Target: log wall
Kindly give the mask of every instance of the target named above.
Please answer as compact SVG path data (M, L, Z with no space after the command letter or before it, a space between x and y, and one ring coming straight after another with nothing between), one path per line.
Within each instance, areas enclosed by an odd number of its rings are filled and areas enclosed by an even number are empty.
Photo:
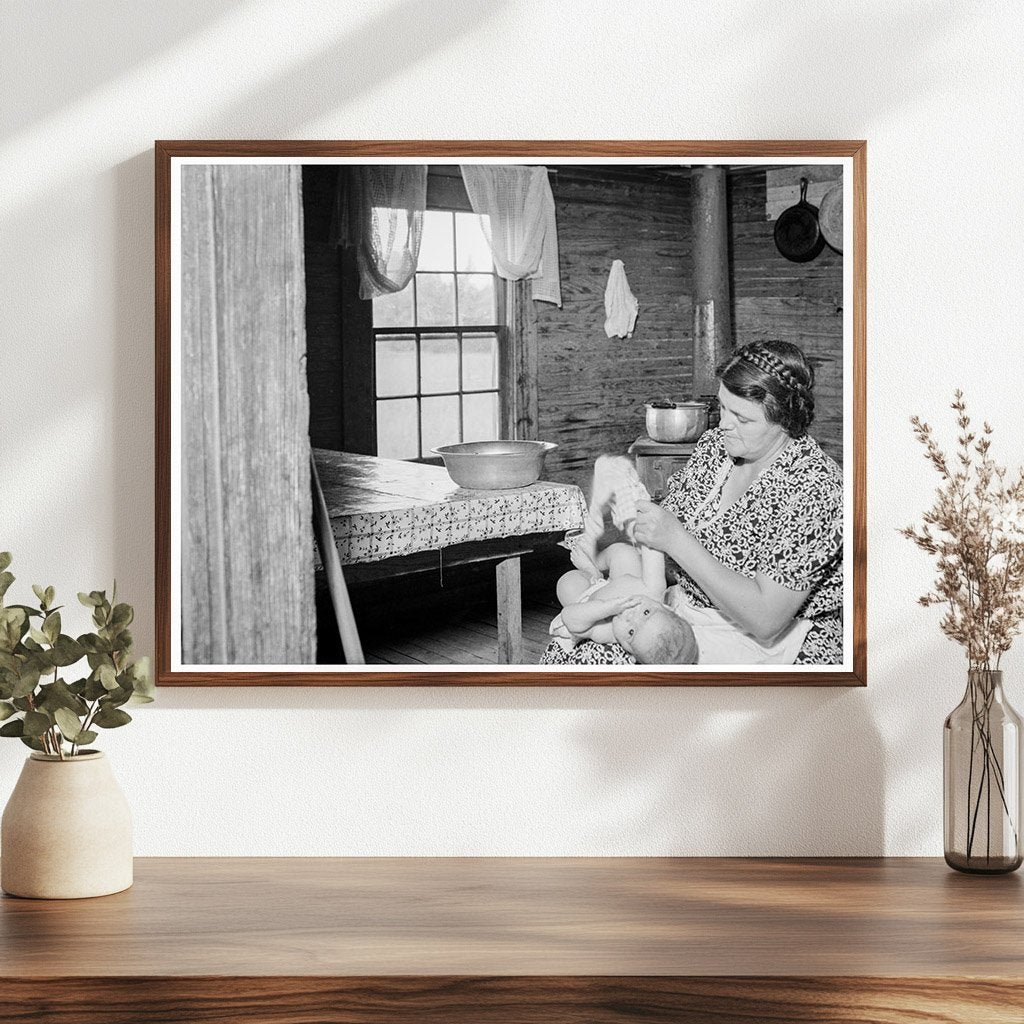
M536 302L538 357L538 436L561 446L547 458L545 477L586 485L596 456L605 452L622 454L644 430L644 403L654 397L689 398L692 384L692 316L690 296L690 255L691 239L689 185L685 179L639 181L609 179L564 167L552 179L558 225L563 308ZM633 338L605 337L604 293L612 260L622 258L630 285L640 304Z
M810 432L828 453L842 463L842 340L843 318L842 255L826 246L820 255L806 264L790 263L778 251L774 242L774 220L767 219L773 211L768 201L764 169L731 173L729 194L731 242L730 264L735 338L738 346L757 340L777 339L801 345L815 369L816 416Z

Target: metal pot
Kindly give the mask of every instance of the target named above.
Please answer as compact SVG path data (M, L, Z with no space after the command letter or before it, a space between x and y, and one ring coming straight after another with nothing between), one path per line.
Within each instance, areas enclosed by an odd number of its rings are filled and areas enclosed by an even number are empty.
M467 442L437 447L431 451L441 456L449 475L455 483L464 488L489 490L523 487L538 480L542 471L545 455L559 446L550 442L527 440L498 440L490 441Z
M777 248L784 257L793 262L801 263L813 260L823 250L825 239L821 232L818 217L818 208L806 201L808 178L801 178L800 201L782 212L775 223L774 237Z
M646 403L646 428L648 436L654 441L664 443L681 443L696 440L708 427L709 403L701 401Z

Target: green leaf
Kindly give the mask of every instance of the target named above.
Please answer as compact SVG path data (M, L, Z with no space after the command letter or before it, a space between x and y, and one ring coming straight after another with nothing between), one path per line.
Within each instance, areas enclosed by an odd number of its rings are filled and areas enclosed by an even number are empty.
M24 735L31 737L39 737L46 733L52 724L49 715L36 711L30 711L25 714L24 721Z
M95 716L92 723L101 728L107 729L116 728L128 724L132 719L130 715L119 708L103 705ZM0 733L2 733L2 727L0 727Z
M32 626L29 631L29 635L36 644L43 645L48 645L50 641L47 635L40 630Z
M7 607L10 608L17 608L22 610L27 617L36 617L41 619L45 617L40 610L31 606L16 604L12 604Z
M80 742L79 738L82 731L82 722L76 714L67 708L61 707L53 712L56 723L64 737L72 742Z
M4 571L0 573L0 600L5 595L10 586L14 581L15 577L9 572Z
M98 734L96 731L86 730L79 733L78 737L75 742L80 745L91 743L97 738Z
M118 688L118 684L115 671L112 665L102 664L96 671L96 675L106 690L111 691Z
M6 570L12 562L12 556L10 552L4 551L0 553L0 571Z
M59 612L53 611L45 619L42 625L41 629L50 643L55 644L61 631L61 618Z
M88 712L88 704L74 693L63 679L58 679L52 683L41 686L36 704L37 709L55 713L59 707L70 711L79 717L84 717Z
M46 752L46 749L42 743L38 738L21 736L20 741L35 751Z
M45 596L45 588L34 583L31 588L35 594L41 605L45 607L46 603Z
M52 608L53 602L55 598L55 588L52 586L48 586L45 591L44 596L45 600L44 602L47 608Z
M37 664L26 664L22 669L18 683L13 687L12 697L26 698L33 693L39 682L40 676L40 670Z
M82 696L88 701L94 701L105 696L108 692L97 677L91 674L85 682L85 687Z
M139 659L130 666L127 671L132 681L133 691L132 704L151 703L155 698L155 686L151 673L150 660L148 656Z
M88 607L95 607L99 602L98 596L95 592L88 594L79 591L78 596L79 602Z
M21 660L12 653L0 651L0 670L5 670L16 674L20 674Z
M17 713L17 709L10 703L6 701L0 701L0 721L4 721Z
M90 654L96 654L109 655L112 649L109 641L104 638L92 633L82 635L77 639L80 646ZM90 659L90 666L95 669L96 665Z
M52 660L55 666L64 667L73 665L79 661L86 655L86 651L78 642L68 635L62 634L57 638L52 651Z
M32 700L28 697L15 697L10 700L16 709L23 712L33 710L34 706Z
M121 686L111 691L107 692L101 702L103 706L119 707L129 702L133 694L133 691L129 680L126 685Z
M0 609L0 649L9 653L14 651L27 629L28 617L23 609L16 607Z
M114 606L112 611L109 625L114 628L121 629L131 624L134 617L134 612L131 605L125 603L121 603Z
M19 718L11 721L7 722L2 726L0 726L0 737L20 737L24 735L24 723L23 719Z

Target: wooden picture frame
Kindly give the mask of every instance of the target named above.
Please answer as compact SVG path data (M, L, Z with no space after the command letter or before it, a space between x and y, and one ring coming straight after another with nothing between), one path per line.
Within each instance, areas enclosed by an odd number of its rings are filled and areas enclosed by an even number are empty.
M156 468L156 662L158 685L391 685L552 686L777 685L866 686L866 496L865 441L866 343L866 143L862 141L460 141L159 141L155 144ZM543 165L571 179L584 168L617 168L624 179L658 170L669 180L673 168L691 175L696 167L718 167L740 177L816 167L838 168L845 219L840 269L842 301L832 310L814 309L814 316L839 318L842 354L837 357L839 425L844 491L843 550L843 662L835 665L710 667L702 666L593 668L471 664L382 666L297 664L246 664L182 659L181 561L183 489L191 443L181 432L182 399L197 383L221 394L224 380L210 384L184 353L181 328L186 317L201 333L225 331L224 316L197 298L195 261L182 259L182 168L261 164L289 168L395 162L447 165L492 162ZM533 408L526 392L501 401L504 430L538 417L535 391ZM518 546L496 542L488 553L514 569L498 575L498 587L518 587ZM508 320L515 331L535 313L511 288L504 295ZM294 232L295 212L275 210L276 222L254 225L252 237ZM257 511L266 494L246 492L235 513L206 514L208 523L228 523L240 507ZM216 545L189 523L189 542L213 563ZM218 263L218 282L244 279L246 271L229 258ZM512 363L504 353L502 371L521 381L537 368ZM691 301L693 320L672 326L691 338L700 331L698 303ZM587 321L604 320L600 293L588 295ZM299 296L289 292L272 298L275 314L290 304L292 319ZM208 182L197 191L201 202L216 201L217 186ZM216 479L228 496L235 478L229 465ZM794 181L788 180L774 192L776 204L793 195ZM643 281L635 283L643 326ZM358 421L364 414L343 409L338 414ZM291 597L282 590L279 603L291 609ZM254 555L253 580L264 570ZM617 252L601 253L605 268ZM800 265L790 262L783 270L797 274ZM299 462L292 452L284 458L290 466ZM436 552L419 555L423 559L442 557ZM197 265L212 266L205 254ZM517 347L513 358L525 359Z

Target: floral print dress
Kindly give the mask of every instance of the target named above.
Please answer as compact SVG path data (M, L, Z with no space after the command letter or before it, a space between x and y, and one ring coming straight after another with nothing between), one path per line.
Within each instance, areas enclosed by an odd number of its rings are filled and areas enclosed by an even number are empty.
M721 489L730 463L719 428L705 433L684 470L670 478L662 507L672 512L721 564L752 579L759 572L790 590L810 590L797 615L813 622L796 659L796 664L839 665L843 659L842 600L843 495L841 469L809 435L793 440L730 507L720 511ZM542 658L542 664L630 664L634 661L619 645L600 645L588 640L561 657L549 648ZM713 607L713 602L683 570L670 561L668 569L688 602L699 607Z

